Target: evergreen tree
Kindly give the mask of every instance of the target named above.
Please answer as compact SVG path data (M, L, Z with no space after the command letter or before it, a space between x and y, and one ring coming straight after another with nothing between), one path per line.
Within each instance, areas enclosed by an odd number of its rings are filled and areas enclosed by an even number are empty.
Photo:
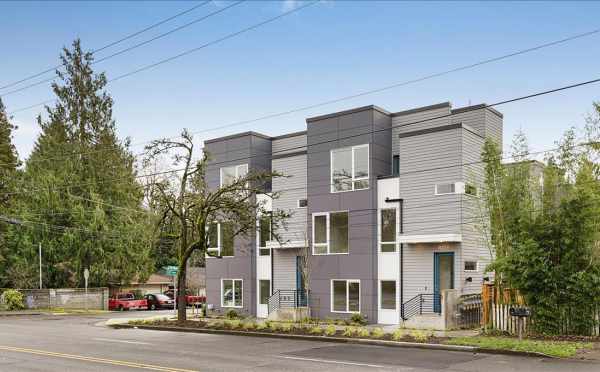
M84 268L90 268L90 285L126 282L136 277L143 279L149 275L153 267L150 254L151 234L149 227L152 221L142 209L142 186L136 181L135 158L129 148L129 140L122 141L118 138L112 112L113 99L105 90L107 80L104 73L95 74L91 67L93 57L91 53L82 51L80 40L74 40L71 49L64 48L61 56L62 68L57 71L58 81L51 86L58 100L53 107L45 107L46 118L37 117L42 131L26 164L24 179L25 189L21 202L20 215L37 223L38 228L27 230L29 234L25 240L22 235L13 239L17 258L22 258L40 241L43 247L44 279L48 286L82 286Z

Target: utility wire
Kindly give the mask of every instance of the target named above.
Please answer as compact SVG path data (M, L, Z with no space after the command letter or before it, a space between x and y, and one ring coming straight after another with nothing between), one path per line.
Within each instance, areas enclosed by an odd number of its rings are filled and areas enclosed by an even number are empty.
M114 53L91 62L92 65L102 62L120 55L150 43L171 34L221 13L244 2L245 0L241 0L196 19L183 25L176 27L176 28L134 45L118 51ZM4 97L48 82L56 80L56 77L52 77L8 92L0 94L0 97ZM206 4L211 1L207 1L203 4Z
M110 83L153 68L158 66L199 51L210 46L214 45L232 38L270 23L315 4L322 0L316 0L280 14L274 17L272 17L253 25L206 43L194 48L185 51L178 54L131 71L108 80L108 83ZM18 112L24 111L28 109L48 103L56 101L56 99L43 101L33 105L11 111L7 114L11 115ZM236 3L232 6L240 4Z
M188 13L203 6L208 4L210 0L201 3L190 8L149 26L143 29L128 35L122 38L105 45L90 52L94 54L130 39L135 37L143 33L159 26L165 23ZM49 72L52 72L62 67L62 65L57 65L14 82L1 86L0 85L0 90L11 87L45 74Z
M395 128L400 128L439 119L450 117L457 114L449 113L429 118L391 126L390 128L374 129L367 132L354 135L340 137L332 140L327 140L313 143L309 145L303 145L291 147L272 152L270 158L272 159L274 155L292 150L302 150L306 149L310 146L325 144L375 133L380 132L390 131ZM467 108L460 113L463 114L471 111L482 110L519 101L578 87L589 84L600 82L600 78L587 81L531 94L501 101L489 105L475 106ZM402 175L419 173L451 167L480 164L484 161L474 161L466 163L440 167L433 169L425 169L402 173ZM230 164L235 161L246 161L251 158L265 155L252 155L235 159L230 159L226 161L209 163L207 167L212 167L222 164ZM171 173L185 170L185 168L176 169L135 176L135 178L139 178ZM530 155L540 154L558 150L556 148L534 152L530 152ZM30 192L37 192L30 190L23 190L19 192L5 193L0 195L11 195ZM588 146L590 143L581 143L576 145L577 147ZM97 184L98 182L87 183L90 184ZM112 180L125 179L123 178L117 178ZM64 187L75 186L73 185L66 185ZM330 150L323 150L327 152ZM513 158L512 156L507 158Z

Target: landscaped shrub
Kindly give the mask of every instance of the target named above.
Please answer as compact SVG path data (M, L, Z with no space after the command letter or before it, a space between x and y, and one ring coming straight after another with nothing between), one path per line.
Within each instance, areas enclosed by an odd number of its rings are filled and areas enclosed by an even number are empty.
M343 336L348 337L352 337L354 336L356 332L356 328L351 326L347 326L344 328L343 335Z
M225 322L223 321L214 321L216 322L211 322L209 323L209 327L214 328L225 328Z
M410 332L410 335L415 341L420 342L425 342L428 340L429 336L427 332L420 330L414 330Z
M364 317L360 313L356 313L352 315L350 319L352 323L360 325L366 325L367 323Z
M336 327L333 325L331 324L327 326L324 331L325 335L330 336L334 336L336 333Z
M25 309L24 298L23 294L17 290L9 289L2 294L2 301L0 301L4 303L7 310L12 311L21 310Z
M268 326L271 331L276 332L281 328L279 323L274 322L269 322Z
M266 322L258 323L256 326L256 330L261 331L262 331L268 328L269 326L269 324L267 320Z
M405 335L405 331L401 328L397 328L392 334L392 339L396 341L400 341Z
M237 312L235 310L231 309L226 312L226 318L231 319L237 319L239 316Z
M291 332L294 328L294 325L289 323L285 323L287 324L282 324L280 330L283 332L287 333Z
M323 333L323 329L321 327L317 326L310 328L309 333L313 335L321 335Z
M247 322L242 323L242 329L244 329L246 331L251 331L257 328L257 324L255 322L249 321Z
M356 332L356 336L360 338L366 338L370 336L370 333L368 329L364 327L359 327Z
M384 337L385 333L382 328L374 328L371 333L371 337L379 339Z

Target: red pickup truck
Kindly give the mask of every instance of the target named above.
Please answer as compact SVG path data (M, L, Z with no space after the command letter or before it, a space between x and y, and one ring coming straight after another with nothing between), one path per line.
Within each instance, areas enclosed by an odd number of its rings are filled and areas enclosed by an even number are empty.
M142 299L136 300L133 293L120 293L110 298L108 302L109 310L116 310L120 311L129 310L145 310L148 308L147 299Z

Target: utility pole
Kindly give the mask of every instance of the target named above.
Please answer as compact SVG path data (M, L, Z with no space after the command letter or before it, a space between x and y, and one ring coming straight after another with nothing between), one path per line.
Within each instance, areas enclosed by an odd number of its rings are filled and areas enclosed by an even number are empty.
M39 289L42 289L42 248L41 241L38 246L39 264Z

